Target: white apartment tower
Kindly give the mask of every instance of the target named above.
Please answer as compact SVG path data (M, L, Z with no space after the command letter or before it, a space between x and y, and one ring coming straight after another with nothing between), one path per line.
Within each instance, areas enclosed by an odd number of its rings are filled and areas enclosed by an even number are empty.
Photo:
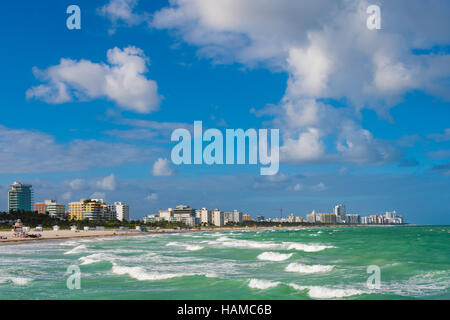
M224 212L223 212L218 209L214 209L212 215L213 220L213 224L216 226L224 226Z
M120 202L116 202L114 203L116 215L117 220L122 221L130 221L129 212L129 206L124 203Z
M340 223L344 223L346 220L346 209L345 205L341 204L334 206L334 213L337 217L337 222Z

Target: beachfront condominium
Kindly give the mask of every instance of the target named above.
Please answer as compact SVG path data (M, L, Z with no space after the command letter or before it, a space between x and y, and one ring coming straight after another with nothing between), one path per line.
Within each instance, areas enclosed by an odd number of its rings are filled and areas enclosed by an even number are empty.
M70 219L75 220L82 220L86 219L93 220L98 220L99 218L103 218L106 206L105 203L97 199L82 199L78 202L73 202L69 203L69 215Z
M52 216L63 217L65 216L66 212L66 207L64 203L58 203L57 201L53 200L46 200L42 203L35 203L33 206L33 211L37 212L39 214L45 214L47 213Z
M334 206L334 214L336 215L337 221L338 223L342 223L346 222L346 209L345 205L341 204Z
M129 212L129 206L124 203L120 202L115 202L114 205L115 214L115 218L120 221L130 221Z
M243 214L243 221L252 221L252 218L250 214Z
M351 224L359 224L361 223L361 219L360 215L356 214L347 214L346 217L346 223Z
M200 220L201 224L206 225L212 225L213 223L213 219L212 212L214 211L203 208L199 210Z
M224 212L223 212L218 209L214 209L212 215L213 220L213 224L216 226L224 226L225 222L225 219Z
M337 218L336 214L332 213L324 213L320 214L320 222L326 224L336 224Z
M316 212L316 210L313 210L312 213L306 215L307 221L309 223L315 223L320 222L320 218L321 214Z
M32 203L33 193L32 186L28 184L23 184L17 181L10 185L8 192L8 209L11 213L11 211L17 211L21 210L31 212L32 210Z

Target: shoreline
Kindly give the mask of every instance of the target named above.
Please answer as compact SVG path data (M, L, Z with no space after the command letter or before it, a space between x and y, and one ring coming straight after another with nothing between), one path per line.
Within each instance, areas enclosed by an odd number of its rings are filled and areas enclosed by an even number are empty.
M210 228L206 227L197 229L183 229L179 230L169 229L152 230L143 232L136 230L121 231L117 229L95 230L84 231L84 230L75 231L69 230L62 230L56 231L50 230L46 230L38 232L34 231L30 231L30 234L35 234L37 233L43 236L39 238L12 238L12 231L0 231L0 236L8 237L8 239L0 239L0 245L8 245L17 244L34 241L57 240L62 240L82 238L116 237L127 236L150 235L174 233L216 232L245 231L270 230L297 229L326 228L365 227L387 227L393 225L336 225L330 226L285 226L281 227L273 226L259 227L255 228L251 227L232 227Z

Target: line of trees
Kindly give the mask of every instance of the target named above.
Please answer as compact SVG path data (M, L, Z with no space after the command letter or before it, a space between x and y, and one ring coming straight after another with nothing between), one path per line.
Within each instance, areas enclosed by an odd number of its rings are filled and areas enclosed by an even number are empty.
M49 228L57 225L63 229L67 229L71 226L77 226L78 230L84 228L85 226L90 227L102 226L108 229L117 229L120 227L125 227L134 229L137 226L141 226L149 228L174 229L172 228L188 228L183 222L174 222L162 221L145 223L139 220L124 221L114 220L103 220L105 219L91 220L87 219L83 220L71 220L67 217L63 219L53 217L48 214L38 214L37 212L17 211L12 212L0 212L0 228L5 229L9 229L17 219L21 219L22 223L27 226L34 227L40 225L45 228ZM251 228L255 226L262 227L269 227L280 226L284 227L289 226L324 226L324 224L317 223L315 224L304 222L298 222L290 223L286 222L250 221L244 221L241 223L234 223L230 222L225 226L230 227L247 227Z

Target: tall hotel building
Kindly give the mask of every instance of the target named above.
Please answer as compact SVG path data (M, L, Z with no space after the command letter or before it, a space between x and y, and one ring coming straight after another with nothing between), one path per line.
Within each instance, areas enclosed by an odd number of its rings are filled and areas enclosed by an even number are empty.
M32 186L28 184L23 184L19 182L15 182L10 186L10 190L8 190L8 211L16 211L21 210L31 212L32 210L32 203L33 193Z
M114 219L116 219L120 221L130 221L129 212L129 206L124 203L120 202L115 202L114 205L115 214Z
M69 213L70 219L77 220L89 219L90 220L96 220L103 217L104 209L105 205L103 202L89 199L81 199L80 202L75 202L69 203Z
M60 217L64 217L66 213L66 209L65 204L61 203L58 203L54 200L45 200L45 202L41 203L35 203L33 206L33 211L37 212L39 214L46 214L47 212L51 215L54 215Z

